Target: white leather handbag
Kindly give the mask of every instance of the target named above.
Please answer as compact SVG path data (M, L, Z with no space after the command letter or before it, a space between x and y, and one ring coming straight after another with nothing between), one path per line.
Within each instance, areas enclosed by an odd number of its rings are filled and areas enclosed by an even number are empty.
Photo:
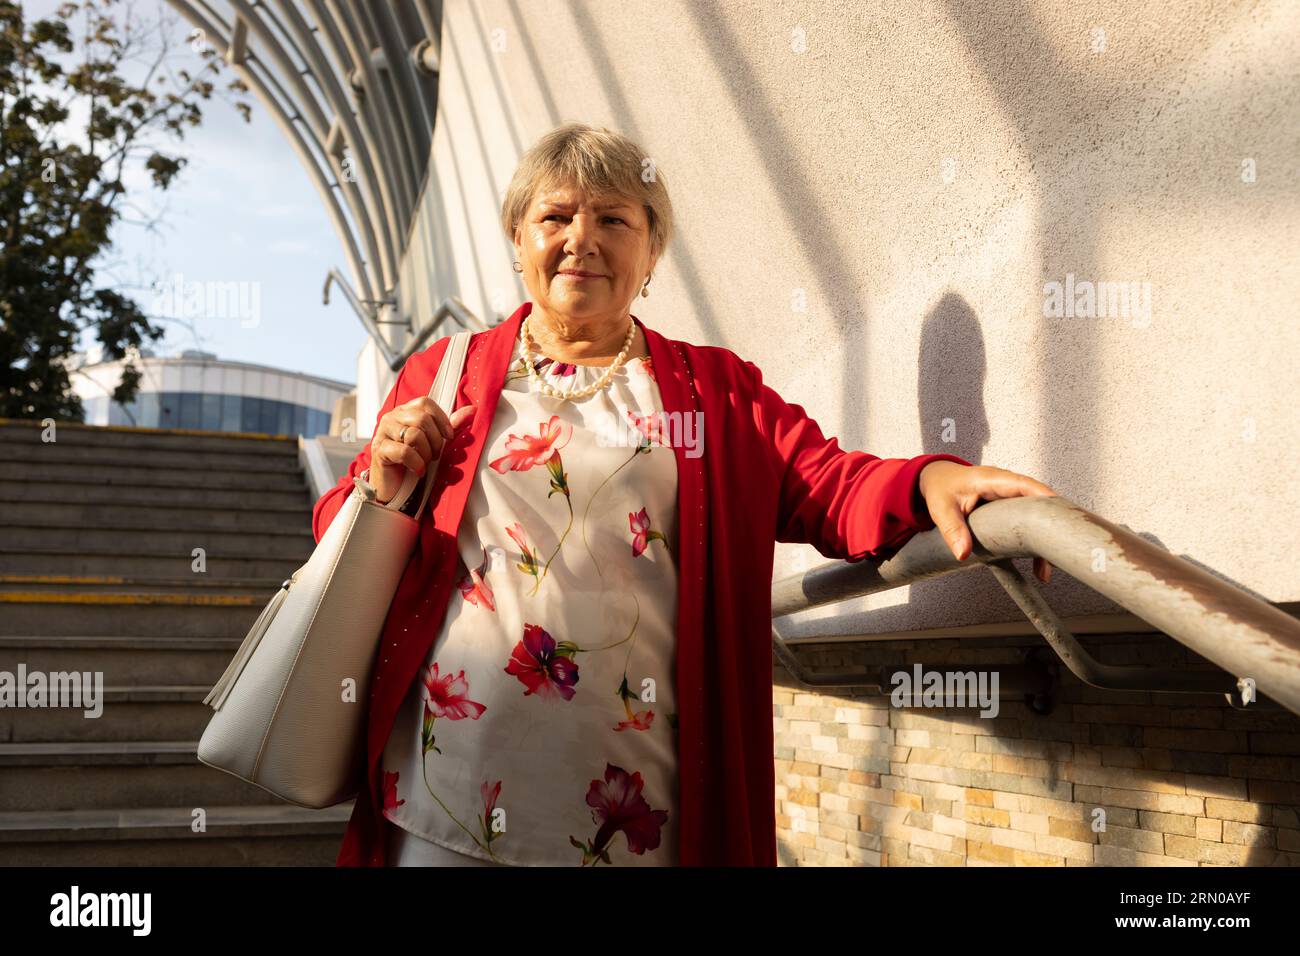
M433 485L439 458L427 470L416 508L408 508L420 476L409 469L399 490L387 504L377 502L366 471L355 477L352 489L307 562L290 576L263 610L220 679L203 701L216 710L200 740L196 754L202 763L234 775L298 806L320 809L346 801L357 795L362 782L371 670L389 608L417 539L419 521ZM472 333L464 331L451 337L429 396L450 415Z

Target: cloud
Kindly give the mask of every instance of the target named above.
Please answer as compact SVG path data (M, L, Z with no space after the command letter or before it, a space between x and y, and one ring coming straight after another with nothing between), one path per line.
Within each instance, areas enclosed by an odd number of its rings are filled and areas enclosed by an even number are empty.
M295 239L275 240L266 247L269 252L280 254L301 254L308 253L315 254L319 252L319 244Z

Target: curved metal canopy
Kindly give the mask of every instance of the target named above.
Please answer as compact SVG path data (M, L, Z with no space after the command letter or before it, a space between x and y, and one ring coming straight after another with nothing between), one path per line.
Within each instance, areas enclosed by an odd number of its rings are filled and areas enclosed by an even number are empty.
M339 236L357 290L344 289L372 335L381 343L376 317L395 306L398 271L429 160L436 111L441 0L167 0L199 32L195 40L210 43L268 109L301 160ZM327 297L329 281L342 281L335 270L325 287Z

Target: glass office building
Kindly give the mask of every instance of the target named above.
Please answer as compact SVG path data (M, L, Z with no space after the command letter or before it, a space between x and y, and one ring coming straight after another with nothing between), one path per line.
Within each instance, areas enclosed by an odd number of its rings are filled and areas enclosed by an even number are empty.
M227 432L245 432L312 437L329 432L331 415L337 399L355 390L350 384L326 378L244 362L221 360L211 353L187 349L174 358L159 358L145 353L137 362L143 374L136 400L124 406L112 400L110 395L120 380L122 361L92 362L81 366L71 377L86 410L85 424L187 429Z

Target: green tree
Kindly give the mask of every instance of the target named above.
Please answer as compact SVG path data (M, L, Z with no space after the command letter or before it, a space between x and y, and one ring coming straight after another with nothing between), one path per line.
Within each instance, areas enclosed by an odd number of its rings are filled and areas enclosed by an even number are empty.
M56 18L25 22L22 5L0 0L0 417L84 421L84 408L70 385L67 363L84 333L93 329L107 359L122 359L164 334L130 297L96 282L96 266L111 247L110 234L127 196L122 177L129 164L141 163L158 189L166 190L180 173L186 159L158 151L151 143L160 136L177 140L202 121L199 101L212 98L223 63L211 46L198 40L184 48L196 70L172 69L174 42L169 42L167 20L142 25L116 0L87 0L62 4ZM129 358L113 398L124 404L135 399L141 371ZM251 115L245 83L236 78L225 89L247 123ZM142 62L149 63L138 85L123 77L123 68ZM74 104L85 125L75 127L80 143L68 136ZM75 45L69 23L85 24Z

